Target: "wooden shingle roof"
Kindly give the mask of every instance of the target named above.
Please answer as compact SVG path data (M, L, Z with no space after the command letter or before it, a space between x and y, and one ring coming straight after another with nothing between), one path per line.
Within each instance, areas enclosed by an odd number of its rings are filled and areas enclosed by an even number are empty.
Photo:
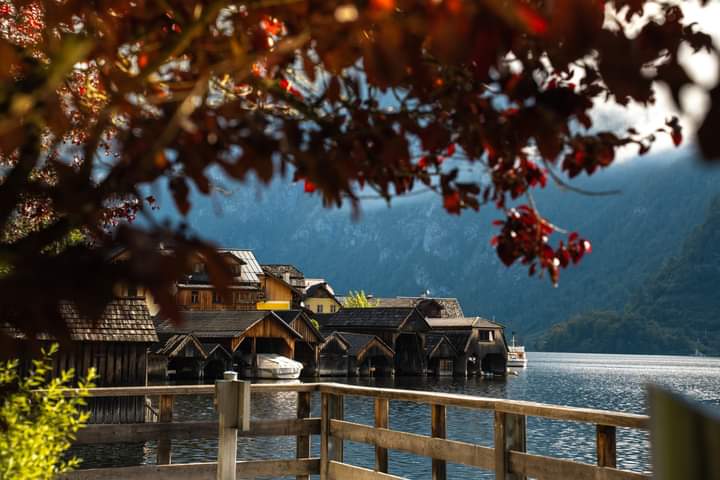
M440 316L447 318L463 317L464 315L459 300L456 298L422 297L399 296L397 297L386 297L374 298L371 300L377 302L378 306L385 307L414 307L425 301L433 301L441 306Z
M115 300L109 303L101 317L95 322L82 316L74 305L70 303L60 304L60 312L68 328L70 339L74 341L125 342L134 342L151 343L159 341L156 330L144 299L132 298ZM15 338L21 339L25 336L13 328L0 326L4 332ZM37 340L53 340L51 336L44 334L38 334Z
M238 337L253 326L267 317L271 317L289 330L294 337L301 338L299 334L274 313L270 311L256 311L219 310L215 311L190 311L182 312L182 322L178 325L168 319L156 319L157 333L162 334L192 334L198 338Z
M323 331L331 329L340 330L344 327L365 328L397 329L415 312L415 308L411 307L372 307L368 308L344 308L332 315L322 318L319 316L316 317L321 326Z

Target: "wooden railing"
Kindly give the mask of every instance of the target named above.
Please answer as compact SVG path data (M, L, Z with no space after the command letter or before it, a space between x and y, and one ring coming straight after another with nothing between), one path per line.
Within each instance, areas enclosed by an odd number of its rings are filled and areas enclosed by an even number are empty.
M398 450L432 459L432 479L446 479L446 463L456 463L494 471L498 480L514 480L527 478L629 480L649 479L649 475L616 469L616 428L647 429L649 419L644 415L452 394L354 386L331 383L308 384L253 384L250 392L297 392L297 414L295 418L251 421L249 430L238 432L239 436L296 436L296 458L283 460L257 460L236 462L236 470L238 478L253 478L259 476L294 476L306 480L310 474L319 474L321 479L393 479L402 478L388 473L388 450ZM90 425L78 433L77 443L84 444L158 440L158 465L80 470L67 475L66 479L103 479L116 478L151 479L216 478L217 463L171 464L171 440L182 438L218 438L217 421L172 422L173 397L181 395L215 395L214 385L100 388L91 389L91 396L152 396L160 398L159 423ZM528 416L594 424L596 428L597 465L570 460L533 454L526 452L526 420ZM494 448L447 439L447 407L494 411ZM431 437L388 429L389 401L412 402L430 405ZM374 398L375 425L370 426L344 420L344 399L349 396ZM375 446L375 468L371 470L344 463L343 441L361 442ZM320 392L321 418L310 417L312 392ZM310 458L310 435L320 435L320 458Z

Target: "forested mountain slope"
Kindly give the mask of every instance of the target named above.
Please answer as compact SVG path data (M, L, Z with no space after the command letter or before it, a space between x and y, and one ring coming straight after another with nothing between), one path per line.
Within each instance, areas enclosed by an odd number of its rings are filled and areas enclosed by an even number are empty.
M666 260L656 273L651 274L621 312L591 311L575 316L568 321L555 325L537 343L546 350L621 353L661 353L688 354L697 351L707 354L720 355L720 195L711 202L705 221L689 234L679 254Z
M379 202L366 204L358 222L352 219L349 209L324 210L318 197L303 193L302 185L279 181L267 188L245 185L232 187L233 195L217 195L210 201L196 200L189 221L197 233L223 245L252 248L264 263L294 263L308 275L327 278L339 293L358 288L377 295L416 295L428 289L435 296L459 296L466 313L487 316L507 325L529 341L550 326L577 313L595 309L619 309L629 301L634 290L670 256L675 255L691 229L702 221L709 201L720 189L720 171L701 169L689 149L626 162L594 176L577 180L572 184L594 191L620 189L623 194L612 196L586 196L549 187L537 197L538 207L559 226L574 228L593 241L593 252L578 266L562 273L559 288L553 288L548 279L528 278L525 268L504 268L489 243L494 232L491 221L499 216L493 207L456 217L443 211L440 199L430 194L396 202L389 209ZM159 216L178 219L167 198L163 198Z

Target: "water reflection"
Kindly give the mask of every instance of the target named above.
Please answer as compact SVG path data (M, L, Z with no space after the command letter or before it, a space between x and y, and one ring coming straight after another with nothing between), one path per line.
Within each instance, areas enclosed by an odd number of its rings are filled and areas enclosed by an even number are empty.
M650 382L666 385L704 402L720 405L720 359L708 358L530 353L528 368L517 377L511 376L507 380L434 378L360 379L326 379L352 384L413 389L535 401L553 404L587 407L641 413L645 411L644 386ZM595 426L530 417L528 421L528 450L533 453L575 459L595 464ZM491 412L454 408L448 410L448 438L493 446L493 418ZM156 443L86 447L82 451L87 466L110 466L155 462ZM647 434L636 430L618 428L617 447L619 468L646 472L649 468L649 450ZM238 442L238 459L291 458L295 455L295 437L271 437L267 438L241 438ZM404 402L390 402L390 428L421 434L430 434L430 411L427 405ZM252 395L253 418L293 418L296 411L296 393L263 393ZM173 463L216 460L216 439L173 440ZM181 396L175 399L175 420L208 420L217 417L210 397ZM428 478L431 460L400 452L390 451L390 472L410 478ZM373 399L349 396L346 400L345 417L350 421L371 425L374 420ZM346 442L345 461L361 466L372 467L374 462L374 448L368 445ZM453 478L493 478L493 474L459 465L448 465L448 477ZM319 416L319 396L313 395L313 416ZM312 446L314 454L319 455L319 440L314 436Z

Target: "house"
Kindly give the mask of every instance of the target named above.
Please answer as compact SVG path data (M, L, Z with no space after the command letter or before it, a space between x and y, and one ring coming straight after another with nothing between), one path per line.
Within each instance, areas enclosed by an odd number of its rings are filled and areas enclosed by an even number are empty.
M264 273L251 250L229 249L217 250L227 261L234 275L233 280L226 292L219 291L210 281L205 263L200 256L193 262L191 271L186 274L184 278L179 280L177 284L177 303L182 309L202 311L215 310L255 310L258 302L265 300L260 278Z
M504 336L503 326L480 317L457 317L455 318L426 318L427 322L430 326L433 334L441 334L447 337L453 345L457 355L452 361L454 375L465 376L469 373L478 373L482 372L505 375L506 371L507 347Z
M318 371L320 348L325 341L325 339L306 312L302 310L284 310L273 312L278 316L294 330L300 334L301 338L295 342L295 354L293 359L300 362L304 365L301 375L306 376L316 375Z
M147 351L149 346L159 340L144 299L129 299L117 299L108 304L100 318L95 321L82 316L74 305L67 303L61 305L61 314L68 328L70 341L61 344L59 351L53 358L53 376L57 377L62 370L73 368L78 378L86 376L89 369L94 367L98 376L94 383L99 387L147 386ZM88 407L91 413L90 423L140 423L145 421L146 415L145 396L112 398L88 398ZM21 341L26 339L20 332L9 327L1 327L6 334ZM29 353L21 354L22 369L30 368L31 360ZM55 340L47 335L40 334L35 339L43 343L50 343ZM28 353L30 348L21 346Z
M264 300L256 305L258 309L275 310L301 309L304 287L299 287L295 285L299 282L293 280L290 275L290 271L266 266L262 266L263 273L259 276L262 289L264 293Z
M333 290L325 281L312 284L305 289L303 299L303 306L312 312L321 314L328 313L333 313L339 311L342 307L342 305L335 296Z
M303 273L299 269L292 265L288 264L262 264L261 267L264 272L274 275L275 277L282 278L285 282L302 291L306 288L305 278Z
M177 305L186 310L254 310L259 302L264 301L264 293L261 283L263 272L252 251L240 249L219 249L218 251L227 262L234 275L233 279L227 290L222 292L214 287L210 280L205 261L201 255L197 255L192 261L189 271L175 283ZM145 300L151 315L157 315L159 308L149 291L142 286L128 285L117 285L116 294L121 298L140 298ZM120 249L111 255L111 261L123 261L127 254L126 250ZM170 248L161 247L160 248L170 252Z
M244 365L255 365L257 360L256 354L265 353L279 354L289 358L294 358L296 342L303 337L275 313L271 311L214 310L206 311L191 310L183 313L182 323L178 324L167 319L156 319L157 332L162 341L167 341L171 336L181 334L194 336L203 343L218 344L232 354L235 362Z
M320 374L331 376L392 376L394 372L394 351L377 336L368 334L341 332L332 332L321 347L320 364Z
M323 333L342 332L376 335L395 352L394 367L396 375L420 375L424 373L426 368L426 358L424 349L425 339L425 333L431 330L423 315L416 307L370 307L368 308L343 308L334 314L317 318Z

